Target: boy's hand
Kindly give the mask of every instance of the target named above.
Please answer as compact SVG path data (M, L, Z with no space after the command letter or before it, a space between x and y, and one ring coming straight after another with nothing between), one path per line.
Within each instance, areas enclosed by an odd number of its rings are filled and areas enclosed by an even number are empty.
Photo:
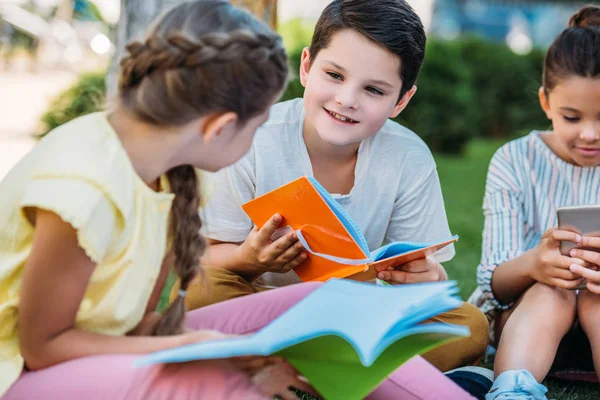
M588 264L581 259L565 256L560 253L560 245L561 241L569 241L577 243L579 245L582 239L581 236L573 232L551 228L545 232L540 243L536 249L536 261L531 267L529 273L533 280L552 286L567 289L572 289L579 285L583 280L581 276L570 271L569 267L573 264L584 266Z
M446 273L442 265L437 262L432 256L421 259L412 261L390 270L382 271L377 274L377 278L393 283L414 283L431 282L444 280L448 279Z
M252 272L259 275L265 272L285 273L293 269L302 263L307 258L307 254L303 251L303 247L298 240L295 232L291 232L273 241L271 239L274 233L279 227L282 221L282 217L276 214L268 220L260 230L255 226L246 239L239 247L240 254L242 259L253 268Z

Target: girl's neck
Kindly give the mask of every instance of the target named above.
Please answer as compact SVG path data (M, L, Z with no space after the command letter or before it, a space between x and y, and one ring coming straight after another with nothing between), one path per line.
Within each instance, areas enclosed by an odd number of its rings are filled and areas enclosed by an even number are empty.
M169 129L157 127L139 120L126 109L120 107L108 114L107 119L119 138L138 176L150 187L154 190L158 190L159 177L176 165L177 143L177 136Z

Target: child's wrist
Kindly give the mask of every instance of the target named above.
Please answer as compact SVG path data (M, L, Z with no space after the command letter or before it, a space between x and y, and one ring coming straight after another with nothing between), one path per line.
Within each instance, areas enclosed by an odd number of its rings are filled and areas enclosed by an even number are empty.
M530 250L528 256L529 254L529 259L527 263L525 263L526 268L524 270L525 276L533 281L537 281L536 276L537 276L536 272L541 264L540 260L540 256L541 250L538 245L536 247Z
M232 260L232 264L234 267L232 271L243 277L245 280L252 281L260 276L261 272L258 266L251 262L251 258L245 250L244 243L236 248L233 254Z

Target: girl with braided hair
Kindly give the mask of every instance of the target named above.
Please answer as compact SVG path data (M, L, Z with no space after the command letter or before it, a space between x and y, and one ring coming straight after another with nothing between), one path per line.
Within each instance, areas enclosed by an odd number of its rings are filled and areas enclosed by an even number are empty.
M0 183L0 396L4 399L221 399L296 398L289 386L311 392L311 388L288 363L276 358L254 357L135 369L131 365L142 354L205 340L257 331L317 286L301 285L189 313L185 327L183 298L189 281L199 273L199 259L206 244L199 233L201 222L197 212L202 202L199 170L216 171L238 160L249 148L256 128L267 118L269 107L280 95L287 77L287 59L279 37L253 17L222 0L206 0L180 4L165 14L150 31L144 42L133 42L121 64L118 99L111 110L80 117L52 131ZM182 283L180 296L162 316L154 311L167 276L173 265Z

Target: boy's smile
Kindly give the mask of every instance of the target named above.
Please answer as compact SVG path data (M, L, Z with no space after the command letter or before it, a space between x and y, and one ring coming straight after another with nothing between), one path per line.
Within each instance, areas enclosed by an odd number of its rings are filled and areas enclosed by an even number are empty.
M331 146L350 146L356 149L360 142L379 131L389 117L394 117L403 109L407 102L397 102L402 85L400 74L400 59L384 47L373 42L353 30L345 29L333 35L329 44L319 52L313 61L306 48L303 54L300 73L302 82L306 89L304 96L306 115L304 130L305 139L313 140L318 139Z
M359 123L359 121L356 121L350 118L343 115L330 110L324 107L324 111L326 112L339 123L347 125L350 125Z

